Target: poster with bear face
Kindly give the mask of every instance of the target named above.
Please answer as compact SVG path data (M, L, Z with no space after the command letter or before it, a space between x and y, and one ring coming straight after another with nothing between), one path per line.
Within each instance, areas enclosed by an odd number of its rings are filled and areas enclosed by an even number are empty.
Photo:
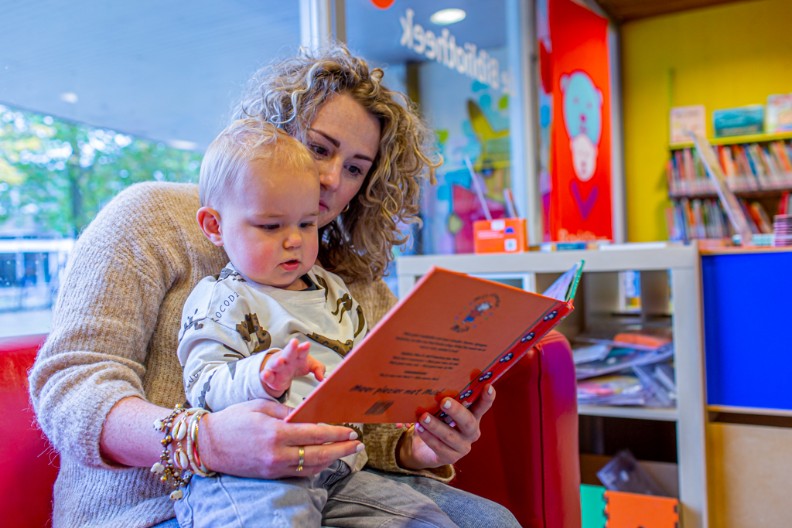
M552 115L550 150L550 165L551 185L549 209L549 239L561 241L611 239L613 231L612 219L611 171L610 82L607 37L607 20L571 0L547 0L549 40L541 55L542 59L550 63L542 66L543 84L551 89Z

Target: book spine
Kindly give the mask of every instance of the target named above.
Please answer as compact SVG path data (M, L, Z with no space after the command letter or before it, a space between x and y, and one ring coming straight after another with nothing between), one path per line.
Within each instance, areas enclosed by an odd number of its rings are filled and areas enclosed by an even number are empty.
M470 407L480 396L485 386L493 383L501 377L515 364L521 359L554 327L574 309L572 301L560 301L543 313L541 317L527 328L521 337L513 343L500 355L482 371L474 375L469 383L456 395L456 399L466 407ZM452 425L451 418L439 408L433 414L438 418Z

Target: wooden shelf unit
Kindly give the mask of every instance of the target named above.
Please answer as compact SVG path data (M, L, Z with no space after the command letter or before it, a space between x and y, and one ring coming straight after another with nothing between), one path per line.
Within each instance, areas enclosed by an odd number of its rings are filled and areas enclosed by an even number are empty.
M570 340L590 321L599 321L604 316L615 311L618 300L618 274L625 271L641 272L642 292L641 306L645 316L667 315L670 307L675 349L675 369L678 392L676 409L659 409L595 406L580 406L579 415L676 423L679 496L681 507L680 515L685 528L708 526L704 382L701 307L700 263L697 246L679 246L659 248L620 249L584 251L532 252L513 254L449 255L410 256L397 258L398 289L402 295L410 290L416 281L433 266L437 266L495 280L509 279L509 283L533 291L540 291L580 259L585 259L584 273L576 302L576 310L558 327Z

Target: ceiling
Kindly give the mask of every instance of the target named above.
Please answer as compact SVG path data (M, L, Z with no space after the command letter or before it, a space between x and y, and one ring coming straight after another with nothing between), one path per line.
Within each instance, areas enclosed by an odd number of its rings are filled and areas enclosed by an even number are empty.
M295 0L145 0L123 1L89 0L0 0L3 28L0 34L0 103L190 148L203 149L226 122L231 108L249 75L275 57L294 54L300 43L299 1ZM470 11L467 19L452 27L459 40L471 40L482 46L503 46L506 26L479 22L500 12L505 21L505 0L397 0L390 10L378 10L370 0L346 0L347 38L351 47L379 65L417 60L418 55L399 44L402 30L399 19L409 7L415 11L415 20L429 26L429 16L436 6L458 5Z
M203 149L227 121L230 110L250 73L275 57L292 54L300 44L299 2L295 0L145 0L123 1L89 0L0 0L4 31L0 32L0 104L10 105L189 148ZM460 42L475 42L480 49L505 46L507 0L396 0L389 10L374 9L371 0L346 0L347 37L350 47L381 67L420 59L416 53L400 45L402 21L407 9L415 10L414 20L430 28L429 15L439 7L462 6L469 14L463 21L448 27ZM584 4L596 1L616 20L629 20L674 11L736 0L575 0Z
M724 4L747 1L749 0L593 0L613 19L617 22L626 22L654 16Z

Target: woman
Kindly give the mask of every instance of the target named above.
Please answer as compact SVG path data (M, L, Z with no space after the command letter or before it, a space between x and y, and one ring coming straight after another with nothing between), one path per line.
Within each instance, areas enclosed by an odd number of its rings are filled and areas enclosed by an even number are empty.
M78 240L54 314L52 331L30 374L31 395L40 424L61 455L61 468L55 488L54 526L152 526L174 517L168 487L150 474L149 468L160 458L162 435L150 425L168 416L174 403L185 401L175 349L182 304L196 281L226 265L226 255L203 238L193 218L199 202L194 186L149 183L129 188L108 205ZM403 241L395 223L415 221L421 176L438 166L426 152L430 136L408 101L380 85L382 74L338 45L313 55L305 53L257 73L235 116L253 115L275 123L306 144L317 159L322 189L320 198L321 264L344 278L372 326L396 300L381 280L393 246ZM249 401L203 417L199 433L200 456L207 468L227 474L268 479L315 474L342 457L356 452L359 440L350 440L350 429L337 426L283 423L289 409L274 402ZM479 434L479 421L495 399L491 390L470 411L453 401L448 412L458 425L454 430L437 420L404 430L389 426L372 427L363 432L370 468L409 476L410 484L432 497L457 525L488 523L481 515L492 515L492 524L516 523L508 512L490 502L456 491L442 483L453 476L452 464L468 453Z

